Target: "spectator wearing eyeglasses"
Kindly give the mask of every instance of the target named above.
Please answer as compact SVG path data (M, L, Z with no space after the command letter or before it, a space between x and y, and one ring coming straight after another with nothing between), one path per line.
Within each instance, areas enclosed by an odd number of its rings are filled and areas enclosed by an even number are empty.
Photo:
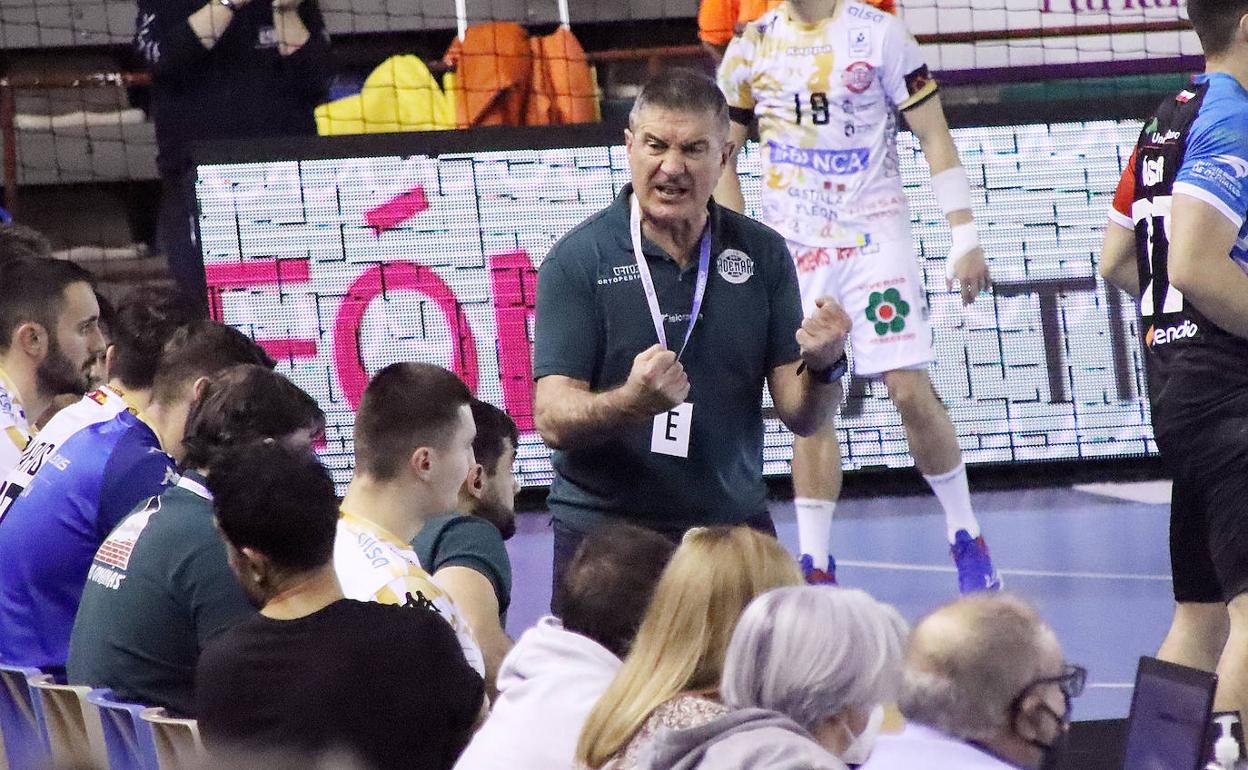
M881 736L863 770L888 770L921 767L927 770L1038 770L1057 767L1065 747L1070 721L1072 699L1082 694L1087 674L1083 668L1065 663L1055 634L1030 605L1014 596L983 594L962 598L931 613L916 626L911 636L898 706L909 724L899 736Z

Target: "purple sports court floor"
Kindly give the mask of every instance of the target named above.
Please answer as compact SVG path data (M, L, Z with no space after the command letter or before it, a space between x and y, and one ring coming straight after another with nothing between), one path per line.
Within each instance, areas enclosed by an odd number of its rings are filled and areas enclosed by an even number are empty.
M1154 654L1168 627L1172 610L1168 542L1168 499L1164 481L1133 484L982 492L974 495L975 506L1005 586L1034 602L1059 636L1067 659L1085 666L1089 672L1088 689L1075 703L1075 719L1126 717L1139 656ZM839 503L833 534L833 551L839 562L838 575L843 585L863 588L880 599L894 604L911 621L956 595L956 575L945 544L943 517L933 496L852 497ZM515 582L507 630L516 637L549 609L552 537L546 513L523 513L515 536L508 544ZM772 502L771 507L781 541L791 550L797 549L797 531L791 502Z

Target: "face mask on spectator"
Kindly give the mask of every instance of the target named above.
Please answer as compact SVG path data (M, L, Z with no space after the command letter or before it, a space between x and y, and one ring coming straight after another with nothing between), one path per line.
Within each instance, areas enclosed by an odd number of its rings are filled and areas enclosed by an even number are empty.
M1023 740L1041 752L1042 756L1040 770L1052 770L1058 767L1066 750L1072 709L1072 700L1082 693L1086 679L1086 670L1079 666L1067 665L1061 675L1038 679L1026 686L1015 699L1011 707L1013 729L1018 732L1017 723L1022 714L1023 703L1027 695L1036 688L1046 685L1057 685L1063 695L1064 709L1060 715L1045 701L1041 700L1038 704L1038 710L1056 721L1056 733L1049 743L1019 735Z

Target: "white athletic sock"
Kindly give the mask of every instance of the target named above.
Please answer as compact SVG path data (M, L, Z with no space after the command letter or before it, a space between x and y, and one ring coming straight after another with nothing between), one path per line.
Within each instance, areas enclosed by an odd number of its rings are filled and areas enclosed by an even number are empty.
M954 544L956 532L965 528L972 539L979 537L982 531L972 508L965 465L961 462L957 467L947 473L936 476L923 475L945 511L948 539L951 545Z
M828 558L830 547L831 528L836 502L832 500L824 500L800 497L795 499L796 516L798 525L799 549L801 553L811 556L814 568L824 570L828 568Z

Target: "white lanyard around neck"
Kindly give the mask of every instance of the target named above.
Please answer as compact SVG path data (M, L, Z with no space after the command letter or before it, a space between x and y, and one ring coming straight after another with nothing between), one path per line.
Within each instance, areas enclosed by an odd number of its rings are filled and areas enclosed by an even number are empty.
M635 259L651 316L659 343L665 348L669 348L664 323L664 317L660 308L653 278L642 250L641 213L639 202L635 194L630 196L630 235ZM698 271L688 327L681 347L677 355L678 359L682 356L690 340L698 319L706 292L709 274L709 264L711 241L709 217L700 242Z

